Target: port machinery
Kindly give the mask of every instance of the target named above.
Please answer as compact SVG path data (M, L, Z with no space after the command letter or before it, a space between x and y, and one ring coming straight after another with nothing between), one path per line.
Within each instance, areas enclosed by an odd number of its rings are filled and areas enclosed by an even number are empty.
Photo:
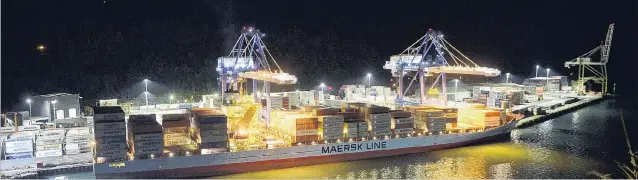
M446 74L455 74L476 75L490 77L498 76L502 73L498 69L480 66L466 56L449 43L444 37L444 34L439 31L429 29L426 34L399 54L390 57L390 61L386 61L384 68L391 70L392 76L398 78L397 95L396 103L399 105L412 104L426 104L427 96L433 93L426 93L426 91L435 92L434 88L440 80L442 93L440 97L440 104L446 105L447 101L446 82ZM418 77L419 83L420 102L415 102L404 99L405 94ZM432 83L431 88L426 88L425 83L424 76L431 76L438 73L437 79ZM414 76L406 88L404 88L404 78L411 72L416 72Z
M591 80L592 82L601 84L602 86L601 93L605 95L608 91L608 83L607 70L606 65L609 59L609 55L611 47L612 38L615 24L613 23L608 26L608 30L606 36L605 41L598 46L586 53L576 58L569 61L565 62L565 67L569 68L572 66L578 66L578 79L575 86L577 94L584 94L586 90L585 85L586 82ZM600 61L592 61L591 56L600 50L601 56ZM591 72L586 74L587 71Z
M296 76L283 72L269 51L263 40L265 34L253 27L248 27L244 26L239 37L229 55L218 58L218 64L216 69L220 75L219 81L220 83L220 94L222 98L223 104L231 106L234 105L244 105L245 113L240 113L244 115L239 115L240 122L235 123L238 129L232 131L239 132L244 130L248 127L257 107L249 105L240 102L250 102L243 99L246 90L243 85L248 79L252 79L252 95L254 100L252 104L259 103L262 98L266 98L266 110L263 114L263 118L267 126L269 124L271 110L270 83L281 84L296 84L297 80ZM258 90L258 81L263 82L262 90Z

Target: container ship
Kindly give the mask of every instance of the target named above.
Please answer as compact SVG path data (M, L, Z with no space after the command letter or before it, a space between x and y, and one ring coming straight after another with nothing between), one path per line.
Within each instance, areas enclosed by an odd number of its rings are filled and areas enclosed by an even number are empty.
M96 107L94 118L95 130L95 161L93 168L96 178L181 178L204 177L346 161L424 152L469 145L509 135L517 121L501 111L478 104L471 104L461 107L453 107L426 105L404 106L395 110L375 104L343 101L335 102L322 102L323 106L306 105L291 109L290 97L294 97L293 104L310 104L313 99L304 97L304 93L313 96L316 92L301 92L288 92L280 97L273 95L277 108L270 113L269 125L265 125L261 103L239 103L223 105L219 108L197 108L175 111L154 112L144 115L127 115L118 107Z

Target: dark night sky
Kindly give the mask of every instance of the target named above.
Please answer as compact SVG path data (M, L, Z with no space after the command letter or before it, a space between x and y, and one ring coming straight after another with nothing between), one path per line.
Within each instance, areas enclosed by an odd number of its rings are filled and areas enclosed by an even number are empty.
M443 31L450 42L480 64L495 67L515 75L526 76L533 74L534 65L539 64L563 75L573 72L563 67L563 63L592 49L604 39L608 24L616 23L609 65L611 81L618 82L619 91L636 92L636 68L638 64L638 1L630 0L592 0L513 1L509 0L397 1L260 1L237 0L232 2L196 0L174 1L84 0L80 1L2 1L2 110L22 107L23 98L29 94L61 92L79 93L87 99L108 97L110 92L119 92L129 89L144 78L153 79L170 88L177 87L194 91L202 91L204 84L215 78L208 61L214 60L228 50L227 43L235 41L238 28L244 25L254 25L266 33L271 50L284 65L294 66L301 79L299 87L308 89L323 80L335 84L357 81L367 72L374 72L377 77L389 77L389 71L383 71L382 66L389 56L399 53L431 28ZM37 44L47 44L47 52L43 56L36 49Z

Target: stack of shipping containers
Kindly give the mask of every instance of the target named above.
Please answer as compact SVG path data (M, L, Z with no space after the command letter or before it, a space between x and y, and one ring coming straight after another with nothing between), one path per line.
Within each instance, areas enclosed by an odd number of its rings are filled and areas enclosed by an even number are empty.
M190 125L191 125L189 112L184 114L162 114L162 123L164 138L164 146L165 150L164 152L164 156L183 156L201 152L196 142L192 138L194 134L191 131Z
M127 133L129 149L129 153L132 158L130 159L151 159L157 157L162 157L164 150L162 127L158 122L154 113L149 115L130 115L127 124L128 129Z
M5 142L5 159L9 160L10 159L24 159L33 157L34 146L33 142L35 138L35 132L21 132L19 133L15 133L9 136L9 137Z
M194 122L195 128L199 133L199 140L200 144L201 154L210 154L224 152L228 152L229 148L228 121L226 116L211 109L204 109L202 110L193 110Z
M36 140L36 144L35 153L36 157L46 157L61 156L63 153L63 142L65 135L65 130L61 129L55 130L45 130L40 132Z
M94 138L92 138L92 135L89 127L81 127L77 128L72 128L67 131L64 142L64 150L66 155L78 154L83 153L91 152L91 148L89 145L89 141Z
M126 128L125 115L122 108L113 106L115 107L94 107L94 135L96 143L95 150L96 151L97 163L120 161L126 160L128 149L126 139Z
M370 135L373 139L378 138L385 138L391 136L391 116L389 112L389 108L378 106L368 105L360 109L363 111L368 118L366 120L368 123L368 128Z
M285 118L276 119L272 119L271 124L275 127L279 128L283 132L291 136L289 141L292 145L296 145L316 143L318 142L318 133L319 125L318 118L314 116L302 115L286 115Z
M412 134L414 130L414 119L411 114L410 112L399 110L395 111L391 111L390 113L391 117L391 128L395 136L401 137L405 137L409 134Z
M320 135L321 140L327 142L331 142L338 141L343 138L344 128L344 119L343 115L336 115L339 113L339 109L333 108L324 108L322 109L316 109L314 112L315 115L318 116L319 123L319 127L318 131Z
M414 116L415 124L415 128L419 131L426 132L434 134L436 133L440 133L446 130L446 119L442 110L438 110L429 108L427 109L420 109L415 111Z
M502 116L501 115L502 112L490 110L482 109L463 108L458 110L458 122L461 123L468 124L481 127L495 127L500 125Z
M344 117L344 138L349 140L350 141L358 140L363 137L367 137L367 122L366 122L362 120L358 113L354 112L340 112L339 114ZM362 127L358 126L362 123L366 123ZM342 111L346 111L346 109L342 109Z
M505 99L507 97L505 92L501 91L489 91L489 93L486 105L489 107L500 107L500 101Z

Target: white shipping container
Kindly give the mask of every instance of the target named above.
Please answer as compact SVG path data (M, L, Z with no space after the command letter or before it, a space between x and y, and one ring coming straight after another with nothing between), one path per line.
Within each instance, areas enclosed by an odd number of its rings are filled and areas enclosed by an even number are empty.
M296 134L294 135L299 136L315 135L319 134L317 129L312 129L310 130L296 130Z
M40 136L47 137L51 137L64 136L65 134L65 130L61 129L59 130L45 130L40 132L39 135Z
M39 138L37 139L35 144L39 146L42 145L60 144L63 142L63 141L61 137L59 138Z
M96 156L100 157L115 158L126 158L128 151L127 149L123 149L119 150L115 149L117 150L99 151L97 151Z
M325 128L335 127L339 127L343 128L344 125L343 122L335 122L333 123L322 123L322 126Z
M36 145L36 151L40 151L55 150L62 150L62 144L53 144L51 145Z
M187 133L170 133L168 134L164 134L164 139L180 138L185 137L189 137L190 139L190 135Z
M110 144L97 144L97 150L100 151L120 150L122 149L126 150L128 148L127 143L112 143Z
M223 142L228 141L228 136L226 135L222 136L216 136L202 137L201 140L202 143L215 142Z
M144 134L138 134L134 135L134 138L135 142L149 140L157 140L162 141L164 136L163 133L148 133Z
M10 135L8 139L23 139L34 140L35 138L36 133L35 132L32 132L28 133L15 133L11 135Z
M396 125L397 124L413 123L414 123L414 119L413 117L410 117L406 118L395 118L394 120Z
M36 157L49 157L60 156L62 155L62 151L61 149L59 150L53 150L37 151L35 153Z
M159 147L163 146L164 142L163 140L145 140L141 141L135 141L134 144L134 148L138 148L153 147Z
M192 144L193 142L193 140L189 137L172 137L174 138L169 138L165 139L164 144L164 146L170 146L183 145Z
M413 132L413 128L406 128L402 129L396 129L395 132L397 134L406 134L411 133Z
M80 149L80 145L76 143L69 143L65 144L65 151L74 150L78 150Z
M33 142L30 140L12 140L14 141L9 141L5 142L5 153L12 153L29 152L33 152Z
M90 129L89 127L80 127L78 128L72 128L67 131L66 136L73 136L86 135L91 134Z
M319 116L319 121L322 122L326 123L341 122L343 123L344 119L345 118L341 115L334 115L330 116Z
M71 143L88 142L91 138L89 136L67 136L65 140L65 143Z
M96 138L100 137L111 136L119 136L126 135L126 129L105 129L101 130L96 130L95 132L95 136Z
M158 147L153 147L135 148L135 153L136 155L145 154L158 154L163 153L163 146L156 146Z
M126 129L126 123L124 122L111 122L109 123L95 123L94 128L95 131L103 130L114 129Z

